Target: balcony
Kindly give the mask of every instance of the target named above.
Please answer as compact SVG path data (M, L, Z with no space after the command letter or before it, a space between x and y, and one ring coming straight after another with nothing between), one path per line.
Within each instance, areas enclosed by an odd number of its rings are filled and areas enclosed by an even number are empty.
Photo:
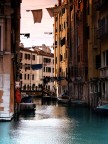
M104 24L102 26L97 29L96 34L97 39L103 39L108 36L108 23Z
M103 67L99 69L100 71L100 78L108 78L108 66L104 67Z

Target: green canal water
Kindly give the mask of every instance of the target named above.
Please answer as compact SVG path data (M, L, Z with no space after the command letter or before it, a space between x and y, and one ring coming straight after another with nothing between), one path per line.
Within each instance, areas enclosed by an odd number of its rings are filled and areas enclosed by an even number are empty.
M71 106L54 104L48 105L47 104L43 105L42 105L38 103L37 106L35 113L31 113L23 115L22 115L17 119L13 120L10 122L0 122L0 144L108 144L108 117L96 115L96 113L93 113L90 109L82 107L75 107Z

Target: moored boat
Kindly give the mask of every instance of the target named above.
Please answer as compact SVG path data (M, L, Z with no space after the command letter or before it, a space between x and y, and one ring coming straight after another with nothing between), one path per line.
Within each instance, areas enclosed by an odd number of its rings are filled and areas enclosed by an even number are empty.
M32 103L20 103L20 111L35 110L36 108L36 104Z
M60 96L62 97L57 97L58 104L59 103L69 103L70 101L69 97L65 96Z
M71 100L71 104L75 106L87 106L87 103L86 105L85 101L77 99L76 100L72 99Z
M107 114L108 116L108 104L104 104L99 106L98 105L95 109L95 113L96 112L100 114Z
M24 97L21 99L20 108L20 112L23 111L35 111L36 109L36 105L37 104L33 103L32 98L31 96L26 96L28 97Z

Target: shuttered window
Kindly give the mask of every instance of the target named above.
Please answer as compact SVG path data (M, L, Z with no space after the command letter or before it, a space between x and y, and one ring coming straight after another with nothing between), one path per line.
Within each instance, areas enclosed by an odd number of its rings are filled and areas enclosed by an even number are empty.
M96 55L96 69L100 68L101 66L101 56L100 55Z

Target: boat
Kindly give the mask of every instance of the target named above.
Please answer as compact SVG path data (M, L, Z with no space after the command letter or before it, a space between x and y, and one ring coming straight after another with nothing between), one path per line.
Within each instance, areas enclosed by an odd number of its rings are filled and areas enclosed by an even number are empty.
M20 112L25 111L35 111L36 109L36 105L37 104L33 103L32 97L30 96L26 96L21 99L20 108Z
M61 97L57 97L58 104L59 103L65 103L66 104L70 102L70 100L68 96L59 96Z
M79 99L73 100L75 99L71 99L71 104L75 106L87 106L87 103L86 105L85 101Z
M108 104L102 104L104 105L100 105L95 108L95 112L99 113L100 114L107 114L108 116Z

